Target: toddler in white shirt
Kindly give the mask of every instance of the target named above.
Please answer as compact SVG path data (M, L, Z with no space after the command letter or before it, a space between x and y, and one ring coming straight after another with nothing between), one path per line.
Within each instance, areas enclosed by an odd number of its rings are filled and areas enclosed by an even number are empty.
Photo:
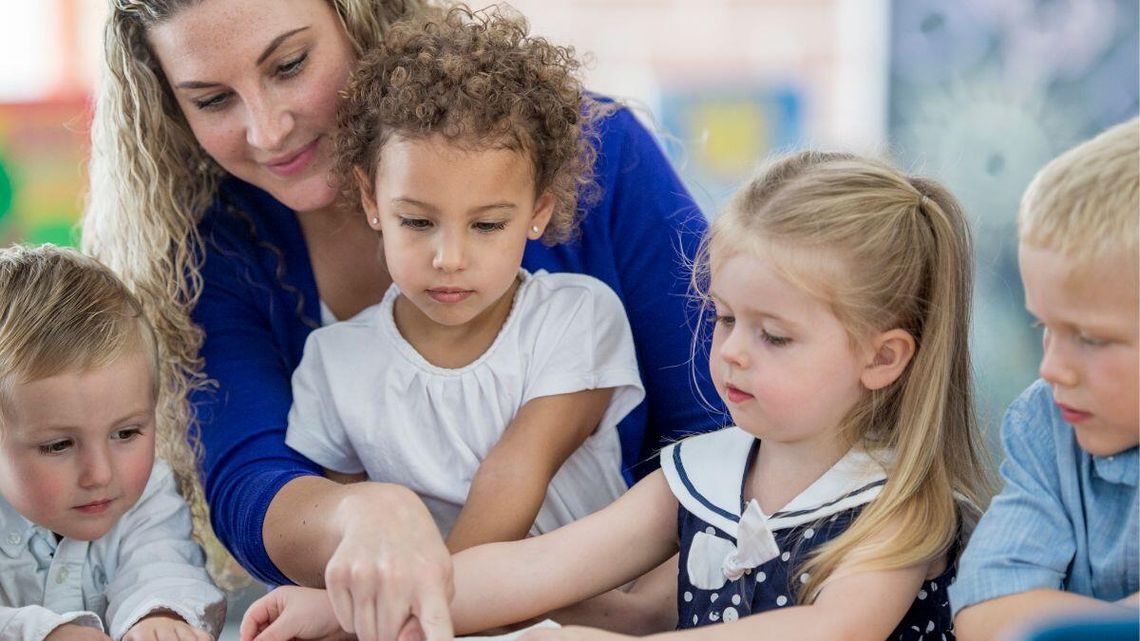
M138 302L106 267L71 250L46 246L34 249L15 247L0 250L0 427L0 641L68 641L108 639L134 641L207 641L217 634L225 615L225 599L203 570L204 554L191 537L191 513L178 491L175 475L166 462L155 459L156 408L158 355L153 335Z

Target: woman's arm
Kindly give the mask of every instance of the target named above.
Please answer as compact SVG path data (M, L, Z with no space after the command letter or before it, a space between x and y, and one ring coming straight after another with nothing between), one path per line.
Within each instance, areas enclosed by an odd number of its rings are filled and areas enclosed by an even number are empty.
M479 544L520 539L527 535L543 503L549 483L569 456L573 454L597 428L613 394L612 387L537 398L526 403L480 465L469 490L468 498L447 540L448 547L454 553Z
M491 544L468 549L454 557L456 591L450 607L457 633L470 633L527 619L596 595L624 584L663 562L676 551L676 502L662 474L658 472L645 479L608 507L545 535L514 542Z

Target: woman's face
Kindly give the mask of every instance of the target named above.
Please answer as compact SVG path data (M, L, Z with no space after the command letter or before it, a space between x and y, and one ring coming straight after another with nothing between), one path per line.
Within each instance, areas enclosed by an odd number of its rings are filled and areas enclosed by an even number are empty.
M199 144L227 172L264 190L295 211L312 211L332 204L338 189L330 183L338 93L345 85L356 56L335 11L326 0L202 0L149 30L148 40Z

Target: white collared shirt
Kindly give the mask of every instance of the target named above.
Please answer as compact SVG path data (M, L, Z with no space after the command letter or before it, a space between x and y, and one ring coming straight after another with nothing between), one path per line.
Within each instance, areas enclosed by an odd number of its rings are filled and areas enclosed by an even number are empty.
M0 641L41 641L57 627L70 622L107 631L114 641L118 641L135 623L152 611L168 608L191 625L217 636L225 617L225 596L210 580L203 567L203 551L192 539L190 510L177 491L174 477L167 463L156 461L144 492L137 503L102 537L91 542L64 538L56 542L54 533L27 520L0 497Z

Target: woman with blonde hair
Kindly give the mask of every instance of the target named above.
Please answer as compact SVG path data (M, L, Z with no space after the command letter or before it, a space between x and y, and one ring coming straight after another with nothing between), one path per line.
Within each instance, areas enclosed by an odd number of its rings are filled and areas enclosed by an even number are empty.
M325 586L345 611L379 620L380 639L392 639L411 616L419 619L429 640L449 637L450 560L424 506L405 488L377 483L339 485L320 476L320 467L287 447L284 441L292 375L309 332L377 304L391 282L377 236L357 205L344 205L339 186L329 179L339 94L358 58L378 43L391 22L430 9L417 0L113 0L105 32L106 70L99 91L92 135L91 192L83 226L83 247L111 266L140 297L159 338L162 360L159 414L166 447L182 447L186 424L199 447L211 526L244 568L266 582ZM689 324L684 267L694 255L706 223L653 139L626 109L615 108L593 134L595 192L583 199L581 233L575 241L555 248L529 242L522 265L528 270L585 272L615 289L629 317L647 398L619 426L626 479L646 474L641 464L661 445L687 432L708 431L721 417L696 400L716 397L708 380L689 381Z

